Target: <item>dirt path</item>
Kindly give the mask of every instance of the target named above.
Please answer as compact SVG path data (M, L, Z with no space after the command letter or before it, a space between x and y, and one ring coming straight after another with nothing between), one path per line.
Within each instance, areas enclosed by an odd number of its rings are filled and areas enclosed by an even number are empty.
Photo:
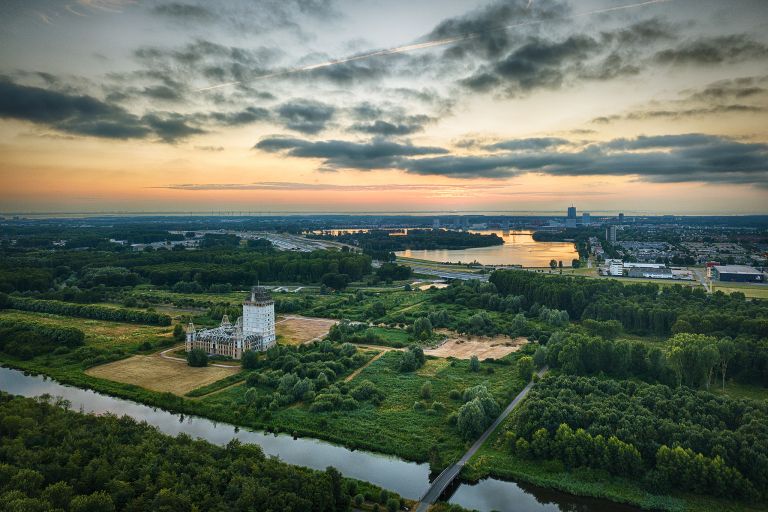
M356 370L351 374L344 379L344 382L349 382L359 375L361 372L375 361L382 357L387 351L381 351L372 358L364 365Z

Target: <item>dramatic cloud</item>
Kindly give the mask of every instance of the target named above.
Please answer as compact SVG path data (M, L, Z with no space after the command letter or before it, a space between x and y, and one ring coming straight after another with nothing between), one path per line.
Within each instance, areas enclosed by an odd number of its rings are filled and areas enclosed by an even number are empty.
M415 115L413 116L403 116L391 122L378 119L370 123L355 123L350 127L350 131L387 137L388 136L401 136L416 133L424 130L426 124L433 122L435 119L425 115Z
M659 63L676 65L687 64L712 65L754 59L765 59L768 55L768 46L755 41L745 34L727 36L707 38L702 38L682 44L676 48L664 50L656 54L655 58Z
M768 185L768 145L743 143L720 137L698 134L687 134L674 136L640 137L633 139L620 139L601 144L589 144L573 152L512 152L502 155L497 154L478 156L452 156L408 160L403 167L409 172L422 175L438 175L465 178L495 178L515 176L524 173L535 173L559 176L637 176L640 180L654 182L693 182Z
M270 113L267 109L259 107L248 107L243 110L229 113L215 112L209 115L211 118L224 125L233 126L243 125L270 119Z
M153 8L153 12L160 15L167 16L174 19L186 21L188 20L197 21L208 21L216 17L214 13L208 9L198 5L176 2L170 2L172 3L158 5Z
M293 157L322 159L324 166L330 169L360 169L364 170L379 169L386 169L396 167L401 158L422 155L448 153L444 148L418 146L397 143L379 139L362 143L335 140L321 141L315 142L299 139L276 137L262 139L253 147L268 152L280 152Z
M278 121L282 123L286 128L306 134L316 134L325 129L327 124L334 116L336 108L331 105L312 100L302 99L299 99L281 104L276 110Z
M436 26L424 39L433 40L472 36L448 48L443 55L450 59L461 59L472 56L479 56L486 59L494 60L501 57L521 39L520 30L510 30L511 26L523 25L527 22L552 20L567 16L570 12L570 8L565 2L554 0L539 0L532 2L525 0L507 0L493 2L485 7L462 16L445 20Z
M0 117L31 122L72 134L115 139L141 139L155 135L164 142L173 142L191 135L203 133L202 129L188 125L181 115L168 113L152 113L142 116L138 116L129 112L121 107L109 104L90 96L70 94L17 84L0 78Z
M701 89L681 91L682 99L663 102L656 101L645 107L638 108L627 113L595 118L592 122L598 124L608 124L612 122L622 120L639 121L643 120L666 119L677 120L687 118L709 116L725 114L748 114L763 113L768 111L768 75L758 77L747 77L718 81L706 86Z
M322 159L325 166L334 169L402 169L411 174L441 176L462 179L491 178L507 178L529 173L559 176L635 176L640 180L654 182L693 182L768 185L768 144L745 143L702 133L659 136L643 136L632 139L617 139L603 143L583 143L568 151L552 151L568 141L560 139L528 139L507 141L487 146L493 153L474 155L453 155L443 148L413 146L378 140L367 143L336 141L315 142L288 138L267 138L256 144L255 148L270 152L280 152L293 157Z
M535 138L519 139L500 142L485 146L485 149L492 151L501 150L515 151L528 150L537 150L569 144L569 141L561 138L545 137L547 138Z

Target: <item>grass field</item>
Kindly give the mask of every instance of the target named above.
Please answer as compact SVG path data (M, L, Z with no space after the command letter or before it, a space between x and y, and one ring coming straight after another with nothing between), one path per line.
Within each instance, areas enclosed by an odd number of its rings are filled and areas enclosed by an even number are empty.
M331 327L339 321L333 319L301 317L301 316L288 315L277 319L275 326L276 333L280 338L280 343L288 345L297 345L321 338L328 334Z
M745 296L751 298L768 299L768 284L757 285L742 283L730 283L712 282L713 291L721 291L728 294L736 292L744 293Z
M44 313L26 312L14 310L0 310L0 318L33 322L44 325L67 327L72 327L80 329L85 333L87 344L102 347L121 347L126 348L134 345L138 345L146 341L169 341L172 331L172 327L166 326L161 327L128 323L124 323L69 317Z
M137 355L125 359L94 367L86 370L86 374L95 377L139 386L146 389L159 392L168 392L181 396L194 389L211 384L239 372L239 367L225 368L209 366L200 368L191 367L184 363L161 358L157 355L146 356L142 355Z

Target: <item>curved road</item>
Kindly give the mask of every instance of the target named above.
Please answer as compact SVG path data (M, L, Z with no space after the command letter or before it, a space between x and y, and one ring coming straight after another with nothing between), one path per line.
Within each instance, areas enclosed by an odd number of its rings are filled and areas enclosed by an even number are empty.
M532 380L525 387L510 403L486 431L475 441L467 452L456 462L452 465L448 467L434 480L429 488L415 508L415 512L427 512L431 504L435 503L439 497L451 483L459 474L464 466L475 454L491 434L508 416L526 396L534 384ZM538 373L539 377L543 376L548 367L544 367Z

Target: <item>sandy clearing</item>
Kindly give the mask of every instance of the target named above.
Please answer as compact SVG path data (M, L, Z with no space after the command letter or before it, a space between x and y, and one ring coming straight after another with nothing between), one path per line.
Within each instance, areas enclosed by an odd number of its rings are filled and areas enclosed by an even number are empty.
M460 335L452 331L441 330L437 331L447 336L446 341L436 348L424 350L425 354L440 357L454 357L460 359L470 359L473 354L481 360L488 358L500 358L518 350L521 346L527 342L526 338L520 337L513 339L505 335L500 335L492 337Z
M298 345L321 338L328 334L330 328L338 322L338 320L323 318L314 318L291 315L289 316L278 317L275 325L276 333L280 338L281 343L289 345Z
M240 371L240 367L226 368L209 366L201 368L190 367L173 360L164 359L156 356L137 355L126 359L90 368L85 373L91 376L138 386L151 390L161 392L169 392L181 396L192 390L215 382Z

